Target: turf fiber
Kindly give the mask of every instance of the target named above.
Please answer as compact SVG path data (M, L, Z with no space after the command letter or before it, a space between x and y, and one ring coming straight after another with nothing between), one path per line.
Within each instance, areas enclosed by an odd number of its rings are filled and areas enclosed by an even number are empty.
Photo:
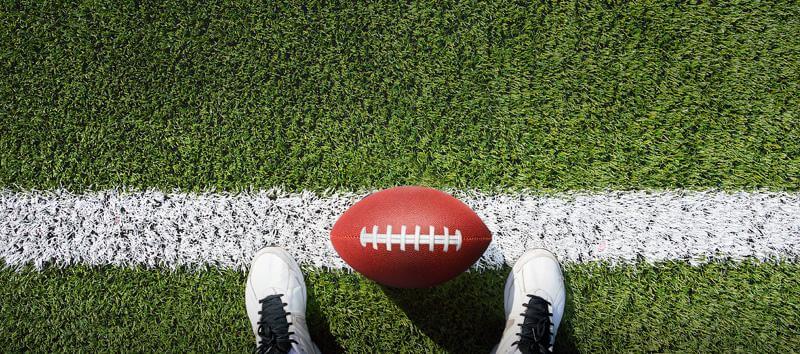
M511 2L370 3L340 4L237 1L107 1L63 2L21 1L0 4L0 185L27 188L67 187L75 190L124 186L195 190L283 186L289 189L354 189L406 184L489 189L771 188L797 190L800 183L800 4L796 2L553 2L522 4Z
M641 264L633 266L571 265L565 267L569 309L558 338L557 349L563 352L765 352L788 353L800 347L797 296L800 292L800 267L796 264L715 263L697 267L671 262L656 266ZM5 303L0 309L0 346L9 351L60 351L78 348L90 352L248 352L255 342L243 307L245 274L230 271L154 270L77 266L64 269L48 268L42 272L29 270L18 273L7 269L0 271L0 294ZM309 325L314 339L324 352L427 352L486 353L498 341L505 321L502 301L503 285L508 269L481 273L467 273L438 288L419 290L384 289L356 274L305 270L309 294Z

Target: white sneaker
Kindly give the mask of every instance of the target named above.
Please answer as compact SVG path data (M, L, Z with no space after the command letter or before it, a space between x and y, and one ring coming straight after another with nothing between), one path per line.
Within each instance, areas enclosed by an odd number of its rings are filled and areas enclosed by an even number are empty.
M303 276L298 265L287 252L279 248L268 247L261 250L255 255L251 265L245 291L246 308L256 340L259 353L287 353L292 352L301 353L316 354L320 351L311 340L305 321L306 301L307 294Z
M515 264L507 279L504 294L505 313L507 318L506 327L500 342L491 353L548 353L552 352L558 327L563 316L566 297L564 281L558 260L551 252L543 249L533 249L525 252Z

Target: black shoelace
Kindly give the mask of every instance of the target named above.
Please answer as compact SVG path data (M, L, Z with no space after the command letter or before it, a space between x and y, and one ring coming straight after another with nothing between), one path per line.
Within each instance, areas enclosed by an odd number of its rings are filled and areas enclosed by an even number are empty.
M526 311L520 315L524 317L523 323L518 325L522 328L518 334L520 338L518 341L513 343L523 354L540 353L550 353L550 342L552 319L551 320L552 313L549 312L550 303L542 298L534 295L527 295L530 299L527 304L522 305L526 307Z
M289 332L289 327L292 323L287 321L286 317L289 313L284 310L285 303L282 302L281 298L282 294L268 296L258 302L262 304L262 311L259 311L260 319L257 332L260 339L256 352L260 354L267 354L289 353L292 343L298 343L289 337L295 332Z

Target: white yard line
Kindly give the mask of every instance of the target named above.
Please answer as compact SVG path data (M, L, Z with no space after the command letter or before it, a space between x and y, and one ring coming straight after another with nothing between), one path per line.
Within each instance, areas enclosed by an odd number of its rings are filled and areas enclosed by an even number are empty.
M329 231L339 214L364 195L345 193L323 196L309 192L287 193L273 190L238 194L216 193L196 194L153 191L129 192L114 190L76 194L60 190L47 192L22 192L0 191L0 257L11 266L32 264L38 267L50 262L62 265L74 264L214 267L245 269L254 253L265 245L283 246L303 264L319 267L346 268L329 242ZM691 192L687 191L575 193L548 196L527 194L494 194L455 191L455 195L471 206L484 220L494 236L494 242L476 266L494 268L514 261L526 248L543 247L551 250L564 261L583 262L602 260L614 263L643 261L686 260L695 264L717 259L742 259L748 257L797 261L800 257L800 194L761 192Z

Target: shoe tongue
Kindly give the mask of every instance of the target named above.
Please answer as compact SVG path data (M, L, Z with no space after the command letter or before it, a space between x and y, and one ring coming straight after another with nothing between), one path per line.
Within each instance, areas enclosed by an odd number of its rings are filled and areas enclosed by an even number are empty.
M535 296L529 298L524 316L522 328L529 336L541 339L536 341L521 340L520 344L520 348L523 353L536 352L548 352L545 348L550 347L550 339L552 335L549 330L551 322L549 314L549 306L547 301L542 295L530 294ZM536 350L531 350L531 348L536 348Z
M546 315L549 313L549 308L548 304L546 300L540 297L533 297L529 299L527 309L530 309L526 313L540 317L550 317ZM529 318L527 318L531 316L526 316L526 323L529 322Z
M282 298L277 295L271 295L262 300L261 321L267 322L260 328L259 334L262 338L260 344L260 350L266 349L266 346L271 346L279 352L284 353L288 352L291 344L289 341L289 327L286 317Z
M271 288L265 288L262 293L270 294L271 295L284 294L280 297L282 302L287 304L283 307L285 311L293 314L296 313L302 313L304 312L299 301L293 301L297 296L290 290L288 293L285 289Z
M534 291L529 294L530 295L538 296L539 297L552 304L553 302L553 298L548 292L543 289L535 289Z

